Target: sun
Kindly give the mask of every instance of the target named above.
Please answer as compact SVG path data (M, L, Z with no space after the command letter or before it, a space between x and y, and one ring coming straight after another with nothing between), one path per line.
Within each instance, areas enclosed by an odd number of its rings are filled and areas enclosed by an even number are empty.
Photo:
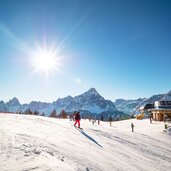
M58 70L60 65L60 59L55 49L51 48L48 49L47 47L43 48L41 47L39 47L31 53L32 58L31 62L34 68L37 72L43 72L47 74L49 74L50 73Z
M56 57L48 51L42 50L42 51L38 53L35 57L35 62L34 60L35 67L39 70L49 71L55 69L56 69L56 63L57 65Z

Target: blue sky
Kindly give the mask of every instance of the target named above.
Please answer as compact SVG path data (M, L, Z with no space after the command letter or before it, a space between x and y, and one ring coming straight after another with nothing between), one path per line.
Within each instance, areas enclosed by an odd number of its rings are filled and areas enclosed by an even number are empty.
M0 99L7 101L13 97L17 97L21 103L29 102L32 100L52 102L59 97L64 97L68 95L75 96L87 91L90 87L95 87L99 93L107 99L114 100L118 98L134 99L141 97L149 97L154 94L165 93L171 89L170 69L171 63L171 0L165 0L90 0L8 0L0 0ZM37 47L41 47L42 51L46 48L51 48L59 50L56 56L60 58L60 64L57 69L47 74L41 71L36 71L30 59L34 57L31 52L35 52Z

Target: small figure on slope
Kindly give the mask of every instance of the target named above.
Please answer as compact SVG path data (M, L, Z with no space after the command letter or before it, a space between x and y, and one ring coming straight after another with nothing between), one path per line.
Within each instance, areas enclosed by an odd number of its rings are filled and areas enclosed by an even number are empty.
M112 125L112 116L110 115L108 119L109 119L109 123L111 127Z
M148 117L150 121L151 125L152 123L153 115L150 113Z
M75 115L75 119L74 117L75 121L74 125L75 127L78 122L78 128L80 128L80 118L81 120L80 113L78 111Z
M95 115L92 119L92 124L94 125L96 122L96 117Z
M150 115L150 123L152 123L152 117Z
M133 133L134 131L134 127L135 127L133 123L131 123L131 128Z

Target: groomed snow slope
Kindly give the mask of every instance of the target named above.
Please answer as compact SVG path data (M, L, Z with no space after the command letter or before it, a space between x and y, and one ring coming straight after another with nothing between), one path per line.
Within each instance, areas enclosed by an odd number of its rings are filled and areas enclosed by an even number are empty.
M92 125L92 123L87 120L81 120L81 125L83 128L83 132L73 127L73 123L68 120L56 119L44 117L24 115L4 114L0 114L0 171L79 171L116 171L114 170L123 171L167 171L171 170L171 136L163 133L164 125L162 122L155 122L151 125L148 120L131 120L115 122L112 123L112 127L109 126L109 123L101 122L100 125ZM130 126L131 122L133 122L135 126L135 132L132 134Z

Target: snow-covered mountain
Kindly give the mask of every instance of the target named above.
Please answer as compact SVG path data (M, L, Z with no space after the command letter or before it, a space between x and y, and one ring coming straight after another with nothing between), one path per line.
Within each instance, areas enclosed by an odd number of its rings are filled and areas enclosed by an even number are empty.
M25 110L30 109L33 111L37 110L38 111L41 113L43 112L48 115L49 115L55 108L58 114L61 110L64 110L68 112L78 111L88 111L93 114L99 114L106 111L113 112L117 111L117 110L114 104L110 100L106 100L97 92L95 88L91 88L91 89L84 93L78 96L74 97L68 96L64 98L59 98L55 101L52 103L40 102L32 101L31 103L22 105L19 102L17 98L14 98L5 104L2 100L0 103L0 111L3 112L15 112L20 111L24 112Z
M143 99L141 98L133 100L118 99L117 98L115 102L114 103L114 104L118 110L128 114L132 114L137 106L142 103L145 99L144 97Z
M8 108L5 102L4 104L4 101L0 101L0 111L3 112L7 112L8 110Z
M156 101L163 100L164 97L167 96L167 92L166 94L162 94L154 95L149 98L148 98L143 101L138 105L135 107L134 112L135 114L139 113L139 109L140 107L145 105L148 104L152 104ZM166 97L165 100L167 100Z
M93 124L87 120L81 119L81 126L83 130L78 129L73 126L74 122L67 119L56 119L47 117L23 115L0 114L0 171L167 171L171 170L171 149L169 132L163 133L164 126L164 122L156 122L156 124L150 124L149 120L146 119L142 120L134 120L134 119L116 122L113 122L111 128L108 122L100 122L101 125ZM135 132L131 132L130 124L133 122L135 126Z
M14 98L13 98L7 102L5 104L5 102L1 100L0 103L0 112L10 112L25 111L27 109L28 105L29 104L23 104L21 105L19 101L15 96Z
M13 99L9 100L10 101L6 103L6 105L8 109L9 112L14 112L18 110L21 106L21 104L20 104L18 99L15 97Z
M148 103L154 103L154 101L159 100L171 100L171 91L165 94L161 94L155 95L149 98L141 98L134 100L117 99L115 102L110 101L105 99L97 92L95 88L91 88L91 89L84 93L80 95L74 97L70 96L68 96L64 98L59 98L55 101L52 103L40 102L32 101L31 103L27 104L20 104L19 100L16 97L8 101L10 102L5 103L2 101L0 101L0 112L15 112L20 111L24 112L28 109L30 109L33 111L37 110L41 113L44 113L43 112L47 115L49 115L55 108L58 114L61 110L65 110L67 112L80 111L83 113L89 113L89 112L93 114L103 114L107 117L110 113L113 117L121 116L119 115L125 115L122 113L130 114L135 113L133 114L138 113L140 107Z
M34 101L30 102L27 106L27 109L31 109L33 111L38 110L36 111L41 111L42 110L43 112L43 109L48 108L51 104L52 103L41 102Z
M171 89L169 92L164 95L161 99L162 100L171 100Z
M67 111L82 110L88 110L89 112L98 114L105 111L115 111L117 110L115 106L113 105L112 101L108 100L106 100L95 90L97 89L92 88L91 89L84 93L78 96L74 97L69 96L65 98L61 99L59 99L55 102L53 104L58 111L60 111L63 109Z
M148 104L152 104L156 101L163 100L171 100L171 89L168 93L164 94L162 94L154 95L149 98L141 98L134 100L117 99L114 103L114 104L118 110L124 112L128 114L132 114L135 113L133 114L139 113L139 109L140 107L145 105Z

